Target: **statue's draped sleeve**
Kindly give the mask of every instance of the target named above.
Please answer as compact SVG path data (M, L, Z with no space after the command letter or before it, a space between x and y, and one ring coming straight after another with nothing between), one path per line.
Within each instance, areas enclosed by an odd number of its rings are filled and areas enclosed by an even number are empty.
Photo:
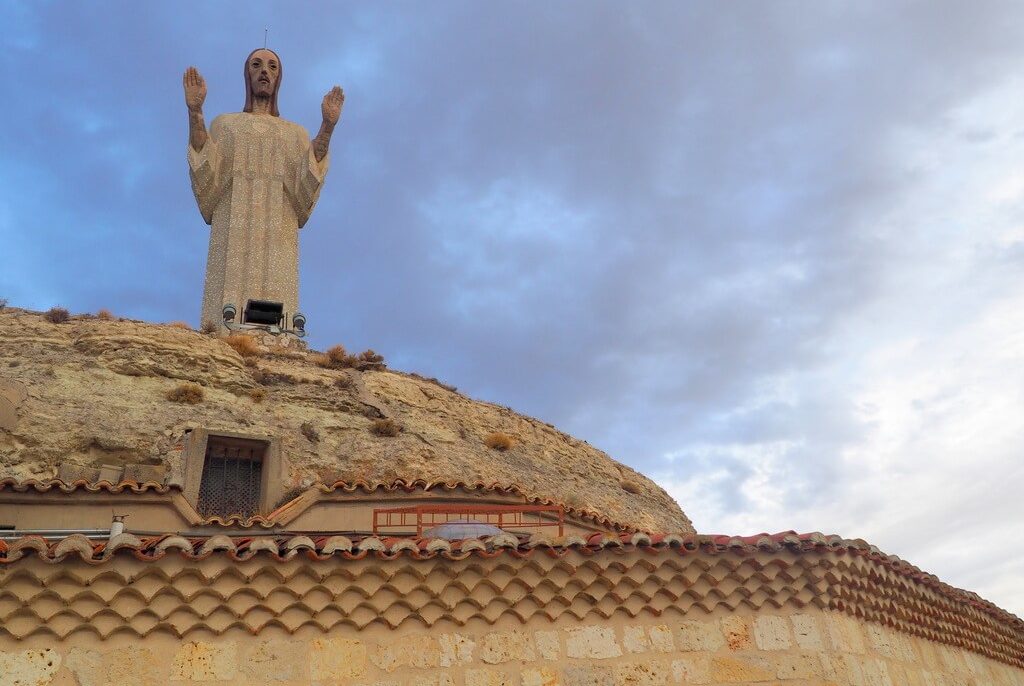
M302 127L297 127L300 133L297 139L297 145L301 152L299 163L295 165L294 177L286 182L286 187L297 218L298 227L302 228L306 223L318 199L329 165L329 155L325 155L321 161L317 161L307 132Z
M224 175L222 171L222 162L218 147L220 126L219 117L213 120L207 139L201 151L196 152L189 143L187 154L192 188L201 214L207 224L212 224L214 212L224 189Z

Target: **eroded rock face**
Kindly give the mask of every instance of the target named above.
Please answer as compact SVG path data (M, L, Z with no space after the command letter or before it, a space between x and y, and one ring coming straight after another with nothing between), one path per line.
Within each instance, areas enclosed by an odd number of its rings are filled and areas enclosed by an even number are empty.
M676 504L658 485L598 450L545 424L496 405L475 401L427 379L392 371L359 371L320 367L315 353L289 352L259 357L249 364L222 340L175 326L82 318L51 325L38 314L7 307L0 316L0 477L50 478L62 462L88 466L136 464L164 465L171 480L181 473L182 441L188 430L199 428L279 437L290 469L290 488L343 479L388 480L396 478L518 484L526 493L598 512L618 522L649 530L692 531L692 525ZM168 401L167 392L186 381L203 386L203 400L196 405ZM512 449L501 453L484 445L484 438L499 431L515 439ZM403 428L395 438L371 433L373 421L390 418Z

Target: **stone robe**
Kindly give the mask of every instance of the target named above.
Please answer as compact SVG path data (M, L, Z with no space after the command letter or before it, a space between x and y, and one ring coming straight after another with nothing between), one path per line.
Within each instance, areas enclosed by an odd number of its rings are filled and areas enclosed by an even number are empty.
M208 139L200 153L188 146L188 160L193 191L202 216L211 227L201 321L223 322L222 309L226 303L234 304L239 312L235 320L240 323L247 300L268 300L284 303L287 327L291 326L291 315L298 311L298 229L305 225L318 198L328 167L327 155L320 163L315 160L307 131L299 125L274 116L232 112L216 117L211 124Z

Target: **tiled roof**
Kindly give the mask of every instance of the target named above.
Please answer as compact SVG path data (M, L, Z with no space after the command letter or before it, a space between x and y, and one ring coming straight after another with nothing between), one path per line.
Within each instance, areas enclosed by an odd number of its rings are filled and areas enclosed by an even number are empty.
M146 539L125 533L100 543L78 535L54 541L31 536L0 544L0 563L13 573L0 574L0 633L19 638L41 633L61 637L86 629L105 636L119 631L140 636L159 630L183 636L197 630L219 634L238 626L256 634L273 624L293 632L308 624L327 630L342 623L358 628L380 621L393 628L410 621L430 626L445 619L461 625L478 619L492 624L510 612L524 622L537 615L554 620L567 612L579 619L620 613L686 616L699 612L811 607L840 612L977 652L1015 666L1024 666L1024 621L972 593L951 587L919 569L862 541L831 536L787 532L746 537L630 534L559 538L498 536L476 540L270 536L188 538L172 534ZM105 591L98 599L90 585L102 578ZM98 623L96 601L109 609ZM63 609L53 616L54 593Z
M592 522L597 525L623 532L635 532L635 527L614 521L596 512L574 507L549 499L529 494L518 484L412 479L395 479L390 481L336 481L330 484L314 484L309 488L324 494L339 492L350 493L360 492L371 494L380 491L388 492L443 491L451 492L456 490L507 495L523 498L527 504L562 506L568 516ZM0 479L0 492L7 490L18 492L36 491L45 492L56 490L63 493L71 493L82 490L93 493L104 492L115 494L127 492L136 493L152 492L161 494L181 490L178 484L165 485L153 482L122 481L115 484L105 481L95 483L83 480L66 483L58 479L18 481L12 478ZM304 496L300 495L268 514L250 516L235 514L205 518L202 525L249 528L258 527L270 528L279 524L279 515L291 508Z
M71 493L82 490L94 493L100 492L117 493L129 492L134 493L154 492L161 494L181 490L179 486L174 484L168 485L152 482L121 481L114 483L107 481L92 482L82 479L67 483L58 479L47 479L43 480L31 479L22 481L12 478L0 479L0 491L6 490L23 493L32 490L42 493L54 490L64 493Z

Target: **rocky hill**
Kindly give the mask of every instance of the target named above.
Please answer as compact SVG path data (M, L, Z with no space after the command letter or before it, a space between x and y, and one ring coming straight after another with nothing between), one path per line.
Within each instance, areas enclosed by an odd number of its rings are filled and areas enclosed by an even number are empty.
M37 313L10 307L0 310L0 477L53 478L60 463L96 466L139 463L166 466L170 478L180 471L180 452L174 450L188 429L202 427L281 437L294 488L338 480L388 481L395 478L517 484L528 494L598 513L615 521L648 530L693 532L690 521L665 491L650 480L593 447L546 424L497 405L473 400L434 380L389 370L344 368L311 351L262 351L245 358L223 339L178 326L79 315L57 324ZM487 445L496 444L510 437L512 446L504 451ZM388 434L387 419L400 429L395 437Z

